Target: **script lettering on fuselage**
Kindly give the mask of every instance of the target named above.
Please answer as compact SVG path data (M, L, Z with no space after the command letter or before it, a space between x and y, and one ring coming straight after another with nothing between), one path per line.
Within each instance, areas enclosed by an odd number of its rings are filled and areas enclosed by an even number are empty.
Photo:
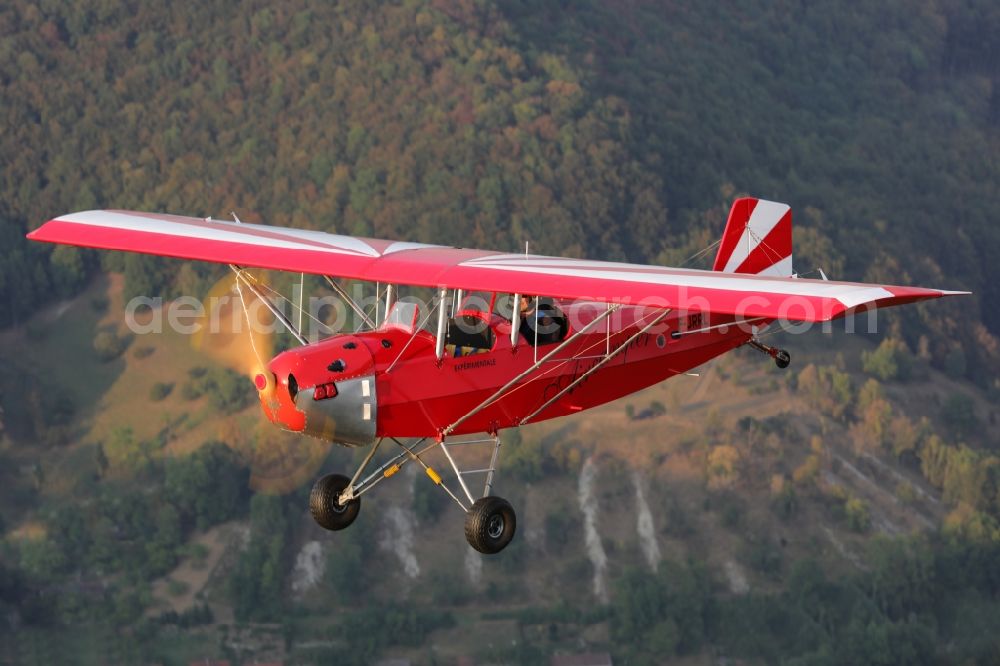
M547 385L544 392L545 399L549 399L573 384L596 366L602 362L604 355L595 358L577 359L574 363L572 373L564 374L556 378ZM648 333L643 333L628 343L618 355L622 358L622 364L629 363L628 355L635 350L647 347L654 337ZM593 375L586 377L566 393L570 395L583 386L587 384ZM612 347L612 353L616 347Z

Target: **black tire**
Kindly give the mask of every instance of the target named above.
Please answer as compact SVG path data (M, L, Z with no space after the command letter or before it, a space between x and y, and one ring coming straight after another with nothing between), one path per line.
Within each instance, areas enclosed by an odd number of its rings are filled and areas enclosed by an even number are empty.
M322 477L316 481L310 493L309 506L312 517L321 527L330 530L341 530L351 525L358 515L360 508L360 498L351 499L345 506L338 503L338 496L350 485L350 479L342 475L330 474Z
M776 366L781 369L786 369L790 364L790 354L785 350L778 350L774 358Z
M503 498L491 496L479 499L475 502L466 515L465 528L465 533L468 543L476 550L485 554L495 554L504 549L512 540L516 531L516 515L512 506Z

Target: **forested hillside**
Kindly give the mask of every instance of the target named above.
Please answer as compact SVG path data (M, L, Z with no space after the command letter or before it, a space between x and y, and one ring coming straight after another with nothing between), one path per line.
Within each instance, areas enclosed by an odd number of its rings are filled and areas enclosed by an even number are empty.
M822 269L845 278L936 284L961 284L977 292L977 303L963 302L948 313L962 318L962 327L949 327L939 311L923 324L937 330L940 341L935 352L940 360L961 345L971 373L984 385L996 374L996 341L975 325L980 318L994 335L1000 330L1000 289L991 275L1000 252L1000 186L1000 9L993 2L890 2L867 6L840 3L742 2L723 10L709 3L680 3L658 0L631 2L527 2L503 1L527 48L557 52L580 66L589 90L626 100L632 121L629 146L641 162L660 177L674 232L697 232L687 250L695 251L717 235L723 210L734 189L792 203L804 231L796 237L799 271ZM903 331L914 346L922 326L909 319Z
M52 271L35 270L30 258L48 253L16 241L15 235L61 212L98 206L223 215L236 209L247 219L357 234L510 249L529 239L540 250L578 254L586 251L612 258L653 255L667 243L660 177L641 166L628 150L629 114L625 103L584 91L572 66L550 54L526 54L513 47L514 31L501 14L486 3L299 3L209 3L179 6L109 5L102 9L61 7L49 15L29 4L4 9L3 92L8 128L3 137L5 225L11 236L4 288L13 305L7 321L27 311L52 282L66 290L80 282L80 261L72 251L58 251ZM160 286L177 270L129 258L130 278L153 269L152 286Z
M547 664L552 651L610 651L617 663L652 664L677 656L689 663L888 664L997 663L1000 571L1000 273L1000 4L983 0L698 3L669 0L451 0L150 3L11 1L0 6L0 594L0 663L184 663L203 657L369 664L386 653L449 666L468 654L485 663ZM743 192L790 203L794 211L797 271L971 291L976 295L881 313L877 336L813 334L786 340L796 362L785 374L743 351L603 410L507 433L500 485L519 510L519 537L499 559L469 558L456 512L418 475L369 503L351 531L321 534L302 510L312 477L352 466L350 452L278 433L259 418L250 384L178 335L130 336L122 326L123 303L131 294L202 296L222 273L219 267L27 243L23 233L62 213L100 207L208 215L362 235L515 250L679 265L720 237L731 200Z

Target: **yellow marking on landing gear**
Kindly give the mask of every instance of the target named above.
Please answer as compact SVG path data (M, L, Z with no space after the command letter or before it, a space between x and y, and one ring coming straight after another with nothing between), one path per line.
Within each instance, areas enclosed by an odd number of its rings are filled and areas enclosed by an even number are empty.
M431 467L427 467L425 471L428 477L437 485L442 485L442 479L440 475Z
M394 475L400 470L400 466L397 464L392 465L392 466L385 470L383 474L384 478L388 478Z

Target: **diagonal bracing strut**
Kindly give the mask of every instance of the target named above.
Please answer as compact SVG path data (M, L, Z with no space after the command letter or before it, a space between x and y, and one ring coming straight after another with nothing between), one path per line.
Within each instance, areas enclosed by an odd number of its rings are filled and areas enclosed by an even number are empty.
M508 390L540 367L586 332L620 308L620 304L611 305L603 312L585 325L544 356L536 361L532 365L512 379L486 399L442 431L440 436L442 440L453 432L460 425L473 416L502 398Z
M270 301L267 297L245 274L245 268L234 264L229 264L230 267L236 275L237 280L243 283L267 308L275 318L279 320L300 344L307 345L308 341L281 310Z
M624 350L636 339L661 322L668 316L672 309L668 308L646 325L636 332L615 349L607 353L601 360L537 409L521 420L520 424L523 425L542 412L568 393Z
M324 275L323 277L332 289L354 310L356 314L360 316L367 325L374 330L376 325L367 314L341 286L330 276Z

